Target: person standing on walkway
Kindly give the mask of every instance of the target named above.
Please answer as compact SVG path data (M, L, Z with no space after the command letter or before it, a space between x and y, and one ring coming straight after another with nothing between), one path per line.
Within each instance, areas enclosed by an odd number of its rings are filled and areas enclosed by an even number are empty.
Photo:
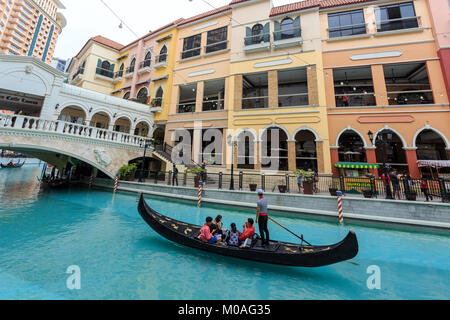
M257 206L256 223L258 223L262 244L262 246L269 245L270 237L269 239L268 222L268 205L267 201L264 197L264 192L261 188L260 190L258 190L259 201L257 202Z
M178 174L179 172L176 166L177 165L174 165L173 172L172 186L174 186L175 185L175 181L176 181L176 186L180 185L178 183Z
M202 180L204 185L205 185L207 177L207 173L206 168L207 163L206 160L203 160L202 165L201 163L201 167L204 171L202 173Z

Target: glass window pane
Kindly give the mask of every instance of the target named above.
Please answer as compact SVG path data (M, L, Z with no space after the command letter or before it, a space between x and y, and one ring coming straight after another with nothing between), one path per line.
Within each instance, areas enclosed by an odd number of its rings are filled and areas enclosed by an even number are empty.
M408 3L406 4L402 4L400 7L401 15L403 18L408 17L413 17L415 16L415 12L414 7L412 3Z
M362 12L353 12L352 15L352 24L364 24L364 17Z
M340 25L340 20L338 15L329 15L328 19L329 21L329 28L339 27Z

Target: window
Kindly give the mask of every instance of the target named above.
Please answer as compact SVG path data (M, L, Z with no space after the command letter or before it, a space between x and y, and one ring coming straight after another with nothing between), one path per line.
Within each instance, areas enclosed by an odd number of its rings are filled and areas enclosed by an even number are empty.
M418 21L418 17L416 17L414 6L412 2L404 3L378 7L375 11L377 23L377 31L381 32L404 29L417 28L419 27Z
M227 48L228 31L228 27L225 27L217 29L208 32L207 36L207 40L206 53L209 53L217 51L224 50Z
M155 98L152 100L151 105L153 107L160 107L162 106L163 98L164 91L163 90L160 86L156 92Z
M366 34L366 27L364 17L364 13L362 9L358 10L338 13L330 14L328 16L329 34L329 38L333 38L363 34Z
M123 99L128 100L129 100L130 96L130 92L128 92L124 94Z
M260 24L256 24L258 25L253 26L252 31L252 43L255 44L259 43L263 41L263 26Z
M219 79L217 80L204 81L204 87L203 106L202 111L207 111L224 110L225 84L225 79Z
M151 63L151 52L148 52L145 57L144 60L141 65L141 68L150 67Z
M103 61L100 68L97 68L97 74L108 77L112 77L112 73L110 69L111 68L111 64L107 61Z
M116 74L115 77L118 78L122 77L123 76L124 68L124 64L123 62L120 66L119 70Z
M356 67L352 68L333 69L333 74L335 83L334 85L335 91L336 107L369 106L376 106L376 101L374 91L371 68L369 67Z
M147 104L148 96L148 91L146 87L140 89L137 95L137 100L138 102L143 104Z
M127 73L133 73L135 69L136 59L137 58L133 58L131 62L129 67L127 69Z
M297 69L278 71L278 91L279 97L278 99L279 107L285 107L300 106L309 105L308 91L307 74L306 68L300 68L302 69Z
M262 73L247 75L243 76L243 90L242 109L263 108L268 108L268 75L267 71Z
M184 113L195 112L196 102L197 87L197 83L192 83L194 84L189 84L183 85L179 87L180 91L179 101L178 108L178 113Z
M184 39L182 57L182 59L186 59L192 57L199 56L201 52L201 34L199 34Z
M167 61L167 54L168 50L166 46L167 45L163 45L163 47L161 48L159 56L157 58L158 63L162 63Z

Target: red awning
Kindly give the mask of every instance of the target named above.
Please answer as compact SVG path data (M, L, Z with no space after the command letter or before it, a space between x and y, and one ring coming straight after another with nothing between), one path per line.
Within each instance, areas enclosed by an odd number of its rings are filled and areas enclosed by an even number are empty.
M418 166L421 167L444 168L450 168L450 160L445 161L439 160L419 160L418 162Z

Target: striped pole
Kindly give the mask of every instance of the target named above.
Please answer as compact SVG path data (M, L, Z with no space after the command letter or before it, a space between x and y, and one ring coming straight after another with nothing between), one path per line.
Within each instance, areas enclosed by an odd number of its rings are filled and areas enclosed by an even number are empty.
M342 191L338 190L337 193L338 206L339 216L339 220L342 225L344 222L343 208L342 201Z
M202 197L203 186L203 182L201 179L199 182L198 198L198 207L201 207Z
M120 174L116 174L115 181L114 189L114 193L116 193L118 185L119 175Z
M92 187L93 181L94 176L92 175L90 176L89 185L89 189L93 188Z

